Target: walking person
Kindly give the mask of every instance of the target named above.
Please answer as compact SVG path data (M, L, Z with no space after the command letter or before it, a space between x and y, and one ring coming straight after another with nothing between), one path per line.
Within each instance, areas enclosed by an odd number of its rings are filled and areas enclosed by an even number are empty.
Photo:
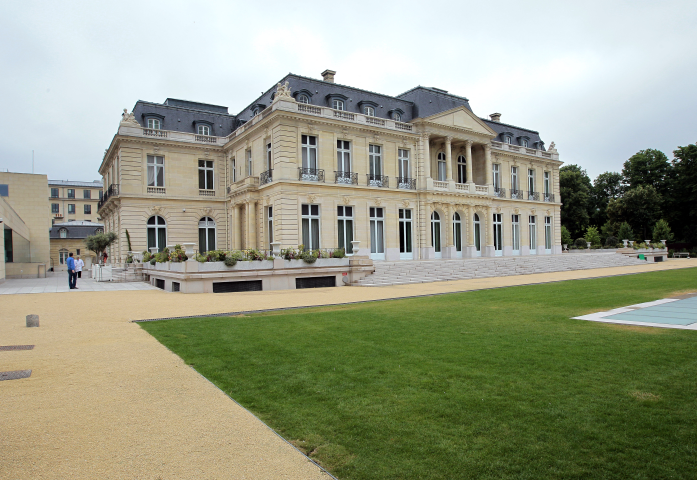
M81 279L81 276L82 270L84 266L84 261L80 258L79 254L75 263L77 275L77 278Z
M77 289L76 284L77 275L75 261L73 257L73 253L71 251L67 261L67 265L69 276L69 285L70 289Z

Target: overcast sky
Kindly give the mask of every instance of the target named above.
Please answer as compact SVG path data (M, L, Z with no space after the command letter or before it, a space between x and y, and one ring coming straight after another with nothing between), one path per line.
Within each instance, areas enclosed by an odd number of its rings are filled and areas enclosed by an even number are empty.
M424 1L376 2L241 2L57 1L25 2L0 2L0 91L3 109L0 118L0 170L31 172L32 149L36 157L35 171L56 179L91 180L100 178L97 169L116 130L124 107L130 111L138 99L161 102L170 97L226 105L234 115L289 72L316 78L326 68L337 70L336 82L395 96L417 85L434 86L468 98L475 113L482 117L501 111L503 122L539 131L547 146L554 140L564 162L580 164L593 178L605 171L620 171L625 160L641 149L658 148L670 157L675 147L697 142L697 1L504 2Z

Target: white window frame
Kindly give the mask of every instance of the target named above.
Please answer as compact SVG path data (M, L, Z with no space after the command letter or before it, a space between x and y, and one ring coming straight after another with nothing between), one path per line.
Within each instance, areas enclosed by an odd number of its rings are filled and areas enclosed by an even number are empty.
M529 195L530 195L535 192L535 170L533 169L528 169L528 191Z
M481 231L482 233L480 218L478 214L474 212L473 219L473 232L474 238L475 256L480 257L482 253Z
M160 119L154 118L148 118L147 121L147 128L150 129L156 130L160 130L162 125Z
M509 144L513 143L512 142L512 137L507 135L505 136L504 137L504 143Z
M247 177L251 177L253 173L253 162L252 151L253 150L249 149L246 154L247 156Z
M551 176L549 171L545 171L544 174L544 192L543 192L545 196L549 196L551 193Z
M321 212L319 204L301 204L301 236L305 250L315 250L320 248L321 240ZM302 230L304 225L307 222L308 228L308 238L309 242L305 243L305 238ZM316 236L317 241L317 245L313 245L313 240ZM307 207L307 214L303 213L304 207ZM313 210L317 212L313 214ZM315 233L316 228L316 235L312 234Z
M442 258L442 234L441 225L440 214L434 211L430 217L431 223L431 245L434 249L435 254L435 258Z
M301 135L302 155L302 168L305 169L316 170L318 167L318 137L311 135ZM315 140L313 145L311 139Z
M522 139L522 146L524 147L528 147L528 140L526 139Z
M463 249L462 244L463 238L462 223L460 214L458 212L454 212L452 220L453 226L453 244L455 248L455 257L460 258L463 256Z
M399 228L400 250L400 260L409 260L413 259L413 240L412 219L413 215L411 209L399 209Z
M537 255L537 233L536 216L530 214L529 219L529 241L530 255Z
M512 237L512 255L520 255L521 246L520 235L520 215L514 213L511 217L512 223L511 227Z
M273 169L272 166L272 144L267 142L266 146L266 150L267 170L270 171Z
M274 241L274 234L273 211L273 206L269 206L267 209L267 229L268 227L267 237L269 245L269 249L271 249L271 245Z
M346 140L337 140L337 171L341 173L350 174L352 165L351 164L351 142Z
M398 161L399 177L403 179L411 179L410 166L410 151L406 149L398 149Z
M354 206L337 206L337 228L339 233L337 245L340 248L344 248L346 255L354 255L353 246L351 242L354 238L354 231L355 225L353 213L354 213ZM342 237L343 239L343 245L342 245Z
M201 230L204 230L204 236L206 243L204 250L204 245L198 245L200 254L217 248L217 225L214 219L210 216L206 216L201 218L198 223L199 235L199 244L200 242L201 234ZM215 248L210 248L209 241L209 234L210 230L213 230L214 241L215 245L212 246Z
M59 264L61 265L65 265L69 256L69 251L66 249L63 249L59 250Z
M146 220L146 245L148 245L149 230L152 229L155 231L155 246L158 250L158 252L162 251L166 247L168 235L167 224L166 219L160 215L154 215ZM164 228L165 234L165 245L159 245L159 230ZM156 222L152 225L147 222L154 217ZM163 223L159 223L159 219L161 219ZM148 251L150 251L148 247Z
M236 159L234 158L232 158L232 163L231 167L232 171L232 182L233 184L236 183L237 179L236 164Z
M493 216L492 225L493 229L494 251L495 256L503 256L503 238L502 213L494 213Z
M492 163L492 167L493 185L495 189L497 189L501 188L500 169L500 164L496 163Z
M67 238L67 230L65 229L60 229L59 232L59 238Z
M339 99L336 99L332 100L332 108L336 110L340 110L343 111L345 110L344 105L344 101Z
M552 250L553 239L552 226L552 216L545 216L545 254L551 254Z
M393 120L397 122L401 122L401 114L397 112L395 112L393 118Z
M518 176L518 167L516 166L511 166L511 190L515 190L517 191L519 190L518 185L519 187Z
M150 172L152 169L153 175L153 180L152 185L148 179L148 187L165 187L165 171L164 156L148 155L147 160L148 178L150 177ZM160 180L161 175L161 182Z
M363 107L363 111L364 115L374 117L375 115L375 109L373 106L369 106L367 105Z
M385 221L385 207L369 207L370 229L370 244L371 252L370 257L374 260L385 260L385 235L384 231Z
M464 184L468 182L467 176L466 159L465 155L459 155L457 159L457 183Z
M310 103L309 98L306 94L301 94L299 95L298 96L298 100L297 98L298 103L308 104Z
M447 180L447 173L446 156L444 152L438 152L437 157L437 175L438 181L442 182Z
M211 135L211 127L208 125L198 125L197 128L197 133L198 135L209 136Z
M383 166L382 157L382 147L379 145L369 144L369 172L370 178L369 185L374 186L382 186L382 170Z
M199 165L198 170L204 174L204 182L202 187L200 183L200 175L199 178L199 190L215 190L215 176L213 164L213 161L209 160L199 160ZM209 172L210 174L210 185L209 182ZM202 167L201 162L204 162Z

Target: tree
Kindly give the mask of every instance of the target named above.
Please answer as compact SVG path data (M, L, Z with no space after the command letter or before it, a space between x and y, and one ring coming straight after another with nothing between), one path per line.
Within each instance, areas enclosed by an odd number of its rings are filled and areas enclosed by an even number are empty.
M562 225L561 228L561 243L564 245L571 245L573 240L571 235L569 231L566 227Z
M593 226L589 226L586 230L584 237L586 241L591 243L591 245L601 245L601 240L600 235L597 228Z
M622 223L619 228L618 237L621 240L634 240L634 234L632 229L630 225L626 222L622 222Z
M665 154L659 150L651 149L639 151L624 163L622 174L624 183L628 189L632 189L642 186L651 186L659 193L665 193L671 166Z
M560 170L560 191L562 204L561 211L561 223L575 236L581 235L589 223L590 218L588 212L590 196L592 185L590 179L585 171L576 165L565 165Z
M105 233L98 233L94 235L89 236L85 238L85 244L89 250L95 252L97 256L98 260L102 258L102 254L112 243L116 241L117 235L113 232L109 232Z
M658 243L662 240L671 241L675 238L670 228L668 223L664 219L660 219L655 225L653 229L653 239L654 243Z
M691 144L685 147L679 147L673 152L674 158L672 162L671 189L665 203L664 216L676 231L678 239L689 242L697 243L697 145Z
M612 200L608 203L607 213L610 221L615 222L625 222L629 223L634 231L638 232L642 235L642 239L646 239L651 232L651 227L661 216L661 197L656 191L653 186L641 186L628 191L620 198Z
M595 180L592 187L590 205L591 209L591 222L598 226L606 224L607 220L607 215L606 211L609 200L618 198L623 194L622 175L616 172L606 172L599 175Z

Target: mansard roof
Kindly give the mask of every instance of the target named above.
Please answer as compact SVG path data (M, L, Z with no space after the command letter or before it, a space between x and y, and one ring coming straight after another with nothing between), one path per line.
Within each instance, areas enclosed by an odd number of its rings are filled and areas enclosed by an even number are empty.
M497 122L484 118L480 118L499 135L493 140L501 142L505 142L504 135L509 133L512 134L512 144L518 144L517 139L520 137L529 137L529 148L535 148L536 142L539 146L539 149L545 151L544 144L540 137L539 132L499 122Z
M211 135L218 136L228 136L238 125L235 115L229 115L228 107L168 98L162 104L139 100L133 108L134 118L143 126L147 126L147 117L159 118L162 122L161 129L168 130L195 133L195 122L205 122L212 125Z

